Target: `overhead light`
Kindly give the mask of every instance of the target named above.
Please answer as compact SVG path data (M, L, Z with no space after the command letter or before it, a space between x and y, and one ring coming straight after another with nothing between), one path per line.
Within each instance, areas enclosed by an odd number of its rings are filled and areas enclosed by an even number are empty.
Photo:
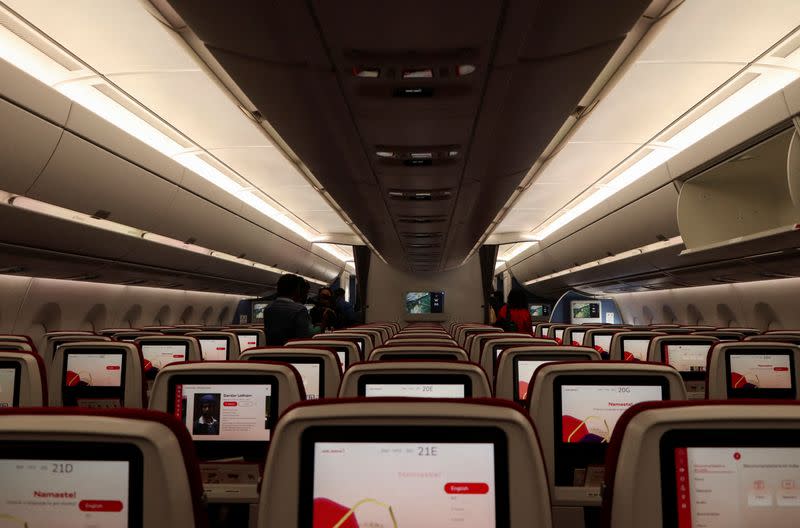
M380 69L376 68L359 68L353 67L353 75L357 77L364 78L378 78L380 75Z
M524 283L525 286L529 285L566 275L603 265L624 260L629 258L683 244L683 240L681 236L677 236L666 240L657 242L629 250L597 260L588 262L580 265L533 279Z
M405 79L428 78L433 78L433 71L430 69L416 69L414 70L407 70L402 73L402 78Z
M96 72L85 67L78 72L69 70L17 35L4 26L0 26L0 58L6 61L75 102L211 183L252 207L262 214L277 222L308 241L313 240L317 235L256 195L251 187L240 183L199 157L197 153L187 151L187 147L182 145L99 90L95 84L117 89ZM148 110L130 99L123 92L119 92L120 96L144 111ZM18 23L35 32L26 22L17 18Z
M681 127L680 131L665 141L655 140L643 146L649 153L619 174L608 178L581 195L576 201L566 206L550 220L533 230L531 235L542 240L625 188L741 115L800 78L800 48L785 57L771 55L750 66L722 87L729 86L747 76L755 76L752 80L713 106L702 115L686 126L686 119L677 121L669 128L662 131L661 136L669 133L670 128ZM800 34L796 32L784 41ZM702 104L714 103L713 99Z
M409 156L413 159L432 159L432 153L430 152L412 152Z
M394 152L386 151L376 151L376 156L383 158L393 158L394 156Z
M108 220L99 219L83 213L26 197L16 195L0 190L0 202L12 207L107 231L149 241L158 244L192 252L211 257L247 266L251 266L278 274L290 273L282 269L262 264L249 260L206 248L198 245L185 242L152 232L146 231ZM332 254L343 261L353 258L336 247L337 252ZM301 275L305 279L316 284L325 285L326 283L317 279ZM319 244L321 248L328 244Z
M458 76L464 76L469 75L475 72L476 68L473 64L464 64L458 65L456 71Z

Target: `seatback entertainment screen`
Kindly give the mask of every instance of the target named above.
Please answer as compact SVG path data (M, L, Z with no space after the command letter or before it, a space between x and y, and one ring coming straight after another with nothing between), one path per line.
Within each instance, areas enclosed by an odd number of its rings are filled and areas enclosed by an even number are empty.
M225 338L199 337L198 339L200 346L203 361L223 361L228 359L228 340Z
M142 528L142 454L135 446L128 444L77 443L27 442L23 445L0 441L0 526L12 528L77 527L118 528Z
M114 408L123 406L126 362L123 351L95 349L77 349L71 348L64 353L64 363L62 385L62 398L64 406L73 406L99 408Z
M664 376L642 375L587 376L573 375L557 376L553 384L555 451L555 472L556 486L583 486L588 475L602 474L606 449L617 422L625 410L638 403L649 401L661 401L669 398L669 380Z
M727 385L727 394L729 398L777 398L794 399L796 394L796 385L794 360L791 349L782 349L778 347L762 349L730 349L725 351L725 362Z
M313 433L303 437L303 460L310 460L301 470L301 491L300 526L305 528L318 527L368 527L372 526L430 528L453 526L468 528L494 528L508 525L507 456L504 441L491 429L473 430L463 436L453 429L435 428L401 428L393 427L395 440L386 437L386 431L376 433L367 428L358 428L364 435L342 428L344 433L325 435L325 428L312 429Z
M143 343L141 347L144 363L144 370L146 379L153 380L161 369L170 363L188 361L188 345L165 342L160 344L150 343Z

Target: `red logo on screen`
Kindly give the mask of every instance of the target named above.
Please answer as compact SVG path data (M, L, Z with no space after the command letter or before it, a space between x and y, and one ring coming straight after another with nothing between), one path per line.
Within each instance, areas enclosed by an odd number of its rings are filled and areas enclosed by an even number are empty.
M123 509L123 504L121 501L113 500L83 500L79 502L79 508L81 511L92 512L121 512Z
M216 350L220 351L224 351L225 349L225 347L216 347Z
M75 372L71 371L67 371L65 381L67 387L73 387L77 386L80 381L80 375Z
M238 402L232 401L225 401L227 402L223 402L223 406L228 407L234 407L238 405Z
M736 451L733 455L733 458L738 461L739 460L741 459L741 453L737 452Z

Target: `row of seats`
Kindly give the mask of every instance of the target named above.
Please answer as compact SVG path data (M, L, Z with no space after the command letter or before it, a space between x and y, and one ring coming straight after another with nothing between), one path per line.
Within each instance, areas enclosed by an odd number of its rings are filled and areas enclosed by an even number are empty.
M155 378L149 408L168 412L183 423L204 463L200 466L206 492L212 502L230 500L233 491L241 501L256 501L260 467L266 443L277 438L276 420L304 397L315 364L320 377L312 388L321 397L341 396L329 403L347 403L352 396L390 397L374 401L389 402L398 396L478 398L492 394L486 369L467 361L417 360L359 362L363 351L411 347L410 351L424 356L430 350L426 340L455 341L433 345L462 351L458 344L486 336L480 353L497 361L494 395L525 402L540 434L539 440L549 477L547 483L557 525L574 526L599 504L606 448L622 411L640 401L680 401L688 397L681 373L669 366L644 362L600 361L600 353L592 348L558 346L551 340L535 340L529 336L491 336L498 329L476 325L451 327L452 335L440 328L411 326L399 333L393 325L372 328L358 328L281 348L258 348L244 352L240 361L217 361L177 363L164 366ZM797 398L796 381L799 348L790 344L749 342L715 343L708 356L710 397L717 398L747 396ZM55 350L52 379L66 380L59 385L62 401L50 390L53 405L73 405L88 397L96 408L112 396L97 391L113 389L108 385L82 386L80 373L68 369L71 351L83 356L92 349L124 348L122 364L108 362L102 370L109 377L124 381L124 403L145 402L145 396L127 376L137 371L137 356L144 371L144 361L136 344L98 342L66 343ZM326 342L328 346L346 343L347 354L358 354L342 378L339 355L332 348L309 346ZM770 367L753 383L731 367L763 369L768 359ZM243 457L243 463L235 471L212 461L233 456ZM714 383L724 388L724 396L713 392ZM71 372L78 375L75 385L67 384ZM321 505L340 511L322 500ZM790 387L769 385L784 384L788 378ZM325 406L325 414L337 408ZM350 340L359 338L360 346Z
M469 363L467 353L457 345L426 344L431 337L408 337L432 332L407 331L392 337L369 352L370 362L381 361L381 365L360 364L364 357L356 343L348 340L360 337L371 349L372 341L354 330L346 333L324 334L322 339L292 341L285 347L253 347L232 360L286 362L298 371L308 399L352 396L362 375L398 373L404 375L412 369L405 364L391 364L386 361L460 361L447 366L454 374L485 373L484 379L471 392L524 402L536 368L552 361L598 361L602 356L597 350L587 347L556 345L551 341L497 332L492 328L475 328L462 338L476 351L480 348L480 364ZM111 400L111 382L118 384L116 393L129 392L135 396L122 398L118 406L143 407L147 400L137 389L145 380L149 389L158 373L168 364L183 361L196 362L203 359L201 341L209 332L201 336L140 336L132 343L97 340L60 341L55 348L50 342L47 350L55 354L52 359L22 349L0 351L12 370L20 370L14 401L2 401L4 405L43 405L48 399L55 407L65 404L65 391L100 392L95 405ZM613 330L611 351L623 348L634 350L633 344L642 343L647 350L643 357L654 363L670 364L680 372L692 398L721 398L768 393L777 397L796 397L791 387L770 387L791 381L798 367L794 355L798 346L774 341L749 340L740 342L723 342L712 336L667 335ZM755 370L741 356L759 357L766 354L782 362L774 371ZM220 337L210 332L212 338L236 339L235 333ZM626 361L639 359L625 349ZM60 382L50 384L50 394L45 389L48 378ZM488 394L484 389L487 385L493 387ZM597 330L587 330L588 337ZM229 360L222 354L218 360Z
M538 449L548 436L513 405L495 400L348 400L305 403L289 409L278 421L268 454L258 498L257 527L296 526L335 527L382 526L441 527L456 524L470 528L493 526L548 527L559 524L559 515L548 479L547 452ZM601 513L610 528L653 526L755 526L755 519L767 526L795 526L800 472L797 467L800 406L795 402L673 402L640 403L624 412L610 441L603 480L606 486ZM188 432L172 415L130 410L0 409L0 436L4 445L0 461L3 519L31 526L83 522L95 526L206 527L200 467Z

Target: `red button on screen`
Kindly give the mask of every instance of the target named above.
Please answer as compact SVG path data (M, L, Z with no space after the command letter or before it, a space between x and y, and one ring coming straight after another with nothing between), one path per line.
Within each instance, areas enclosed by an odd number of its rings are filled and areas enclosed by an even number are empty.
M110 365L106 366L106 369L111 371L116 370L121 370L121 367L117 365Z
M774 371L782 372L789 371L789 368L787 367L774 367Z
M123 504L121 501L113 500L83 500L79 502L79 508L81 511L92 512L121 512L123 508Z
M225 401L227 402L223 402L223 406L228 407L233 407L238 405L238 403L234 401Z
M489 490L488 484L484 483L445 483L444 489L447 494L486 494Z

